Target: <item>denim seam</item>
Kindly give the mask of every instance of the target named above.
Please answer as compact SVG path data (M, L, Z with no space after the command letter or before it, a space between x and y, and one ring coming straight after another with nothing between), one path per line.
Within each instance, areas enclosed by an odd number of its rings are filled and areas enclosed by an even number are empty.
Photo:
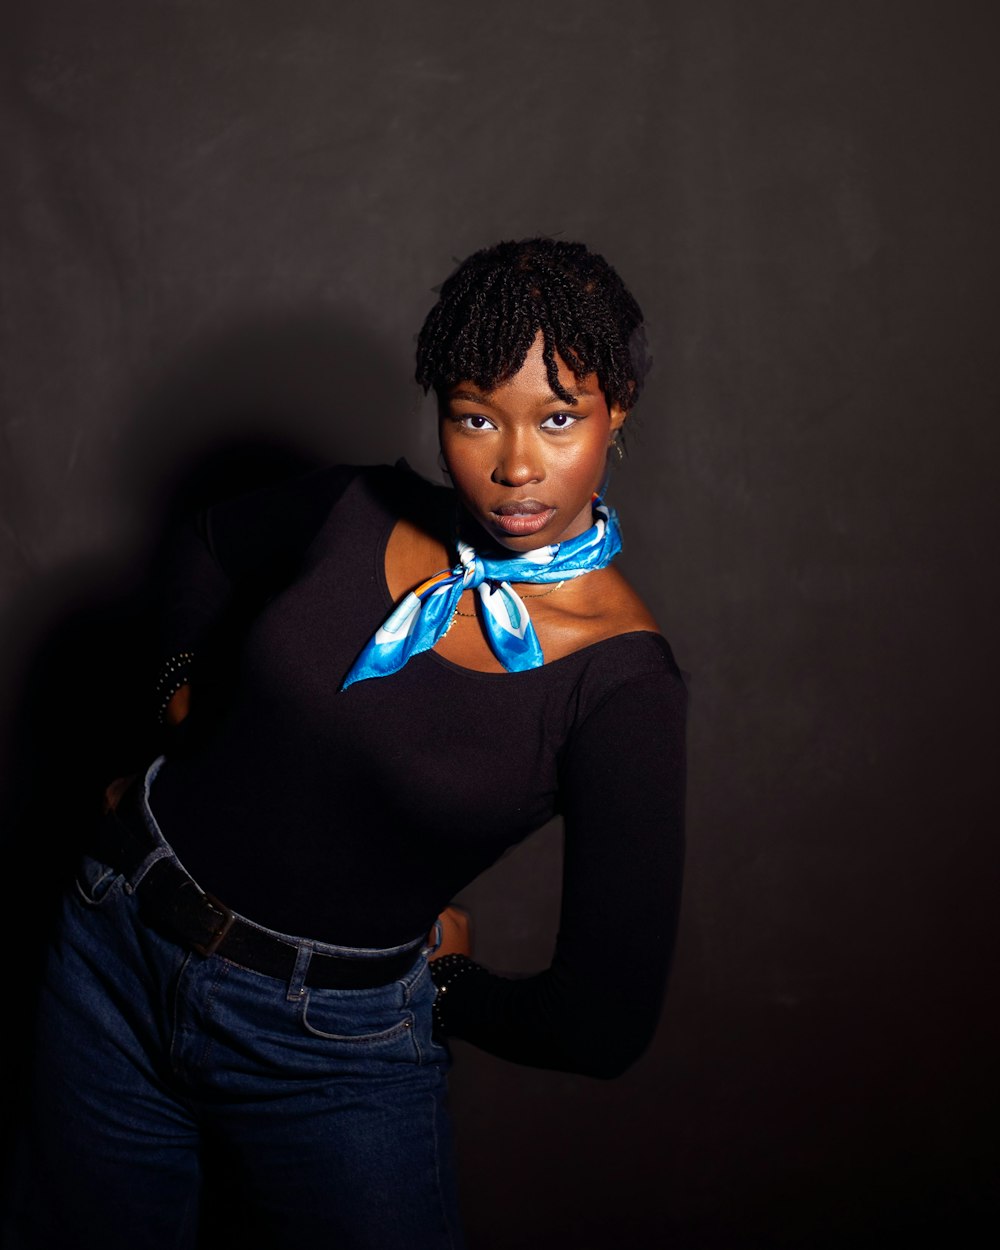
M435 1185L443 1223L449 1244L454 1250L455 1246L454 1231L449 1220L447 1204L444 1199L441 1175L441 1148L438 1123L438 1117L439 1107L437 1099L431 1094L431 1129L433 1144L433 1150Z
M230 967L223 961L215 961L218 969L205 1000L204 1011L206 1018L211 1018L211 1011L222 985L223 980L227 977ZM207 1067L209 1059L215 1046L215 1040L208 1031L203 1045L198 1057L199 1066Z
M169 1057L171 1069L176 1073L181 1073L181 1065L178 1053L178 1035L181 1027L180 1022L180 1007L183 984L194 954L190 951L185 957L178 972L172 988L171 1017L171 1025L169 1049Z
M309 1001L308 994L301 1002L301 1022L309 1035L320 1040L343 1044L363 1046L393 1041L407 1032L413 1033L413 1016L407 1013L402 1019L385 1030L373 1033L354 1035L328 1033L317 1029L308 1023L307 1014Z

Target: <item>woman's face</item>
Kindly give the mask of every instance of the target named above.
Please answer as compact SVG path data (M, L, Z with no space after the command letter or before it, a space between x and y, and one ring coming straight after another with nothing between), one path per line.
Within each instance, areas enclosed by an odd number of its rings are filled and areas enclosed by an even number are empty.
M551 390L543 358L543 337L539 331L519 372L484 395L470 382L456 384L441 405L440 443L449 474L464 508L494 540L516 553L577 537L592 525L592 497L604 480L608 447L614 431L620 428L627 414L616 405L608 405L594 373L577 378L557 354L558 381L578 402L569 405Z

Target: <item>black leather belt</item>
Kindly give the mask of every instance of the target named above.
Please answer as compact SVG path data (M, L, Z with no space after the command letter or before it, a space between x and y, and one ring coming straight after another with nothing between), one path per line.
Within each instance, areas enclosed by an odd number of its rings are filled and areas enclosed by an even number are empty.
M247 922L214 896L202 890L173 858L157 859L135 887L143 919L159 932L204 956L219 955L253 971L288 980L294 971L298 947ZM115 812L102 818L92 854L129 878L154 848L154 841L146 826L141 807L142 782L140 778L122 797ZM313 951L304 984L318 988L373 988L397 980L415 963L420 943L392 955L355 958Z

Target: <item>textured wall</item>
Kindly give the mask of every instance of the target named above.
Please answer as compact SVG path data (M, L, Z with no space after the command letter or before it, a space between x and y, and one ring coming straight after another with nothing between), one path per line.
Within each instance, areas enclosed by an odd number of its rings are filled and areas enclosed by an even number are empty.
M957 1231L985 1199L997 1026L992 952L996 660L997 267L997 18L990 4L705 0L380 4L36 0L5 16L0 62L0 347L0 606L10 809L32 810L57 765L64 797L111 757L128 630L121 599L171 498L216 492L318 458L406 458L435 475L434 421L409 379L414 332L453 260L494 239L543 232L583 238L614 261L646 310L655 365L614 495L626 525L626 564L670 638L692 688L689 871L676 973L658 1042L633 1072L611 1085L512 1067L458 1046L453 1085L471 1247L564 1246L585 1250L661 1235L681 1249L879 1244L973 1244ZM470 888L483 956L510 970L544 963L554 929L560 840L551 828ZM12 821L32 872L60 822Z

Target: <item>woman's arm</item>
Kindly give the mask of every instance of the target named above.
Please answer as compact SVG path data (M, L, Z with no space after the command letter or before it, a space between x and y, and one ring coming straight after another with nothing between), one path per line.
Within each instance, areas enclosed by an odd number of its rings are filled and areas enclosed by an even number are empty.
M158 720L169 726L184 721L195 699L199 661L218 633L255 608L293 575L305 551L353 474L353 469L339 467L319 470L221 502L179 522L169 530L153 564L152 587L157 675L155 681Z
M518 979L500 977L461 955L448 955L432 963L432 974L439 987L437 1016L444 1031L512 1061L610 1079L633 1064L652 1041L662 1005L678 920L684 850L684 812L686 696L681 676L664 668L617 687L574 731L562 764L565 828L563 892L558 936L551 967L536 975Z
M318 470L224 501L178 519L166 530L153 556L147 579L146 619L149 638L145 661L150 718L160 726L160 750L175 749L175 731L198 706L220 660L232 650L227 643L241 615L246 616L290 577L356 470L346 466ZM131 777L113 780L104 792L104 810L112 810Z

